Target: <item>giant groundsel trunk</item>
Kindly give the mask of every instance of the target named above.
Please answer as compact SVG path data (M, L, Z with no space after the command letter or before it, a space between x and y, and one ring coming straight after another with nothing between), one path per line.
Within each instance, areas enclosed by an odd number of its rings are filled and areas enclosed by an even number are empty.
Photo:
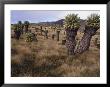
M25 21L24 24L25 29L25 33L29 32L28 31L29 26L29 22L27 21Z
M60 30L57 30L56 33L57 41L59 41Z
M68 50L68 55L74 55L74 51L76 44L75 38L77 34L77 30L79 29L66 29L66 46Z
M66 45L68 53L68 55L74 55L74 51L76 44L76 42L75 38L77 34L77 32L80 26L79 21L80 18L76 15L78 14L70 14L66 16L64 21L64 25L66 33Z
M82 53L89 49L90 44L92 37L93 36L97 33L95 32L99 29L92 29L92 27L90 28L91 27L86 27L85 30L84 34L80 42L79 43L78 47L75 49L75 53Z
M82 53L89 49L90 44L92 36L93 36L97 33L96 32L100 27L100 16L96 14L92 14L88 17L87 21L87 25L86 23L84 34L77 48L76 50L75 48L75 53L77 54L78 53Z

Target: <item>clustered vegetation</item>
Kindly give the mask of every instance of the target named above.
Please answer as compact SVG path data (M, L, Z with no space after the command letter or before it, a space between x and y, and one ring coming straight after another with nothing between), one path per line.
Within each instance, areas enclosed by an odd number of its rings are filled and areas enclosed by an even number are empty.
M96 14L92 14L87 18L87 22L86 26L94 28L98 28L99 30L100 26L100 16Z
M90 42L92 38L96 33L96 32L100 27L100 16L96 14L91 14L87 19L87 24L85 26L84 34L81 40L77 49L76 51L75 49L76 53L82 53L89 49L90 43Z
M34 33L28 32L30 33L26 33L26 42L28 42L37 41L37 39Z
M65 17L64 24L64 28L67 29L78 29L80 26L80 16L79 18L77 14L69 14Z
M79 19L80 19L76 13L76 15L74 14L70 14L66 16L64 21L64 25L66 30L66 46L68 50L68 54L70 55L74 55L75 54L74 51L76 43L75 38L77 34L77 32L80 26Z
M83 33L79 33L78 31L81 25L80 24L80 17L78 17L78 14L69 14L65 17L63 27L59 25L52 27L49 29L48 30L47 26L41 25L37 28L35 26L35 30L34 33L32 29L30 29L31 25L28 21L26 21L23 23L20 21L18 21L18 23L13 25L14 37L15 39L12 38L12 45L11 52L12 56L11 63L11 76L15 77L16 75L17 77L24 76L44 76L42 77L51 76L55 76L53 77L60 76L81 76L79 77L86 76L100 76L100 67L99 54L100 42L96 36L97 30L100 29L100 16L96 14L92 14L86 19L86 23L85 28ZM92 40L94 40L95 46L96 44L97 48L91 46L91 42L93 42ZM76 37L83 37L81 38L80 39L78 44L78 41L76 39ZM19 39L22 37L23 37L23 39ZM65 39L62 38L65 37ZM53 39L57 38L56 39L56 40ZM62 45L61 43L62 40ZM63 34L62 32L63 30Z

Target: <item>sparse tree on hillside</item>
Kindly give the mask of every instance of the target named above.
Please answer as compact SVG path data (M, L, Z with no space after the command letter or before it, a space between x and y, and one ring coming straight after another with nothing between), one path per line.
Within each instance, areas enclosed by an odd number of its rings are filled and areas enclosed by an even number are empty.
M57 41L59 41L60 30L58 28L56 32Z
M40 26L40 31L42 36L43 29L42 31L42 26Z
M25 21L24 24L25 29L25 33L29 32L28 31L28 30L30 23L27 21Z
M18 28L20 29L21 33L22 35L23 33L23 25L21 21L18 21Z
M91 14L87 19L87 25L86 23L84 34L79 44L77 50L76 48L75 53L82 53L89 49L90 43L92 36L93 36L97 33L96 32L100 27L100 16L96 14Z
M21 34L21 30L19 29L18 24L14 24L14 35L15 39L19 40Z
M65 18L64 23L64 27L66 31L66 46L68 50L68 54L70 55L74 55L74 51L76 43L75 38L77 34L78 28L79 30L80 25L79 21L80 19L77 14L68 14Z
M44 38L48 39L48 31L45 27L44 33L44 35L45 33Z

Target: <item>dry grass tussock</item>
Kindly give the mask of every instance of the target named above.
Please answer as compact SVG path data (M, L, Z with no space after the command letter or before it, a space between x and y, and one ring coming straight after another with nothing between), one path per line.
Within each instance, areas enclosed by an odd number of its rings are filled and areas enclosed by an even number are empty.
M100 49L97 48L92 45L91 46L89 50L84 53L80 55L70 56L67 55L67 50L65 46L66 45L60 45L61 41L57 42L56 40L53 40L49 37L47 40L40 36L38 36L38 42L27 43L23 38L19 40L12 39L11 44L12 45L11 50L11 76L14 77L95 77L100 76L100 54L99 56Z

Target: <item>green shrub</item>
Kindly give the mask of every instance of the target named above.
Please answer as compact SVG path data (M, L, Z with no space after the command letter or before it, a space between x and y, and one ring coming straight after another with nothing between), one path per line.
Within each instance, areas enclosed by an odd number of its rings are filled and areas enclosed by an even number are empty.
M26 34L26 42L38 41L37 40L37 39L34 33L29 32L27 33Z

